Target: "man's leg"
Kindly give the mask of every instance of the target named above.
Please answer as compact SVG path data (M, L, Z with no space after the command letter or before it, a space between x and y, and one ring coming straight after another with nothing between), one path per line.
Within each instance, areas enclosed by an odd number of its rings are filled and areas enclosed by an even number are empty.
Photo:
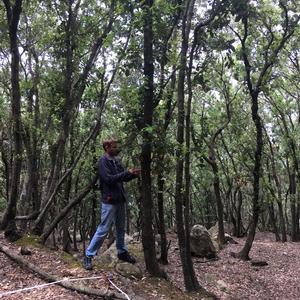
M108 204L102 203L101 214L101 222L96 231L87 249L86 250L86 256L84 262L84 267L87 269L92 269L91 258L95 256L102 245L105 238L108 233L109 230L114 219L114 216L116 212L116 209L115 205Z
M116 246L118 253L118 257L119 259L130 263L134 263L136 262L135 258L130 255L127 250L127 246L125 244L125 230L126 208L125 203L117 204L117 208L115 216L116 236Z
M121 203L116 205L115 221L116 233L116 246L118 253L119 254L120 254L127 251L127 248L125 244L125 221L126 215L125 217L125 212L126 206L125 208L125 203Z

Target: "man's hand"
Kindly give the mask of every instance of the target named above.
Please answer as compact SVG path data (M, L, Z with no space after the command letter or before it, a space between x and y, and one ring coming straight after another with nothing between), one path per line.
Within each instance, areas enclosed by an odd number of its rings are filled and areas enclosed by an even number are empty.
M141 169L137 168L133 168L129 169L129 172L132 174L139 176L141 172Z

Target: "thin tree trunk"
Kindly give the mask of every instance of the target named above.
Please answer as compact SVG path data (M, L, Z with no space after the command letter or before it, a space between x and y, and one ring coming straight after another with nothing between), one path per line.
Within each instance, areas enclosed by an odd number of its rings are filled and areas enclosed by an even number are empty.
M266 130L265 129L265 133L268 139L269 146L271 155L271 161L272 175L274 182L275 180L275 184L277 191L277 195L276 200L278 207L280 226L281 236L282 234L281 240L282 242L286 242L287 240L286 227L282 203L283 199L282 194L282 188L281 183L278 176L276 168L275 155L272 143L270 139Z
M278 228L276 222L275 216L273 203L270 203L268 209L269 207L269 211L270 221L271 225L272 225L275 236L277 242L280 241L281 241Z
M157 193L158 215L158 226L159 232L161 239L161 249L160 262L165 265L168 264L168 259L167 242L164 216L165 218L164 205L164 184L165 182L163 170L164 165L163 163L159 166L161 167L157 178ZM162 156L158 158L160 158L160 162L163 162L164 158Z
M244 260L249 260L249 253L251 249L254 240L256 229L258 222L260 209L259 198L259 187L261 174L261 158L263 146L263 136L262 125L260 117L258 113L258 91L253 91L251 95L252 97L252 118L255 124L256 132L256 142L255 159L253 173L253 186L252 209L252 220L249 228L249 232L244 246L242 250L236 256Z
M157 179L157 195L158 217L158 224L159 232L161 239L161 249L160 262L163 264L168 264L168 258L167 239L165 226L164 193L164 188L165 180L164 176L166 175L165 167L166 163L165 162L166 150L163 144L166 137L167 130L171 120L174 109L174 107L172 104L176 81L175 71L171 79L170 89L167 96L167 106L166 104L167 109L165 114L163 127L159 135L160 139L159 142L159 146L157 150L157 170L158 174Z
M44 232L41 236L42 242L45 243L47 239L52 232L60 221L66 216L73 207L80 203L80 202L92 189L95 185L99 175L95 175L88 185L80 191L73 201L69 202L67 206L63 208L60 212L55 218L50 225L46 228Z
M297 230L296 211L296 177L294 173L291 173L289 177L289 181L290 185L289 186L290 200L291 218L291 240L294 242L298 241L297 240Z
M46 215L51 205L58 190L65 179L70 175L72 170L76 165L85 147L93 136L100 131L100 120L98 120L91 133L83 145L70 169L60 178L60 174L62 167L62 160L64 156L66 142L69 136L70 124L74 114L75 108L78 107L85 89L89 73L100 50L103 45L105 39L112 29L112 26L115 19L115 8L116 0L111 2L110 16L107 24L102 32L101 36L97 38L92 47L92 51L84 68L77 81L75 83L73 78L74 64L74 59L73 55L76 44L74 37L76 25L76 20L79 8L80 2L79 0L73 9L72 6L72 2L69 3L68 17L66 31L66 38L65 42L66 48L65 93L65 103L64 103L62 123L60 134L54 148L54 158L52 168L52 172L49 176L47 182L47 187L42 197L42 209L34 224L33 231L36 234L41 235L43 231L45 223ZM107 85L107 89L105 94L101 100L99 112L102 112L107 93L115 74L116 68L111 79ZM119 59L118 64L121 63Z

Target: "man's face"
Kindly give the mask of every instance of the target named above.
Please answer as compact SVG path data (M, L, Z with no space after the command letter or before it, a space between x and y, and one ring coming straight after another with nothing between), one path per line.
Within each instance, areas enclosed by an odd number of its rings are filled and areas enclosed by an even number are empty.
M120 150L119 150L117 142L113 142L108 146L107 147L106 152L111 156L117 156L119 154Z

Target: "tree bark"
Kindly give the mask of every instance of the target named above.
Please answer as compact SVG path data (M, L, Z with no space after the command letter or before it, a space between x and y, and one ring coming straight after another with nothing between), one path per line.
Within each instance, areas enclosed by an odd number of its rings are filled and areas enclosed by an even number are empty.
M289 188L290 200L291 218L291 240L294 242L298 241L297 240L297 229L296 210L296 177L294 173L291 173L289 176Z
M268 135L266 129L265 132L268 140L271 156L271 161L272 177L275 183L276 188L277 192L277 197L275 196L278 207L279 217L280 222L281 240L282 242L286 242L287 240L286 227L284 215L283 211L283 207L282 203L283 199L282 192L282 186L277 173L275 158L275 155L272 143Z
M177 124L177 141L178 147L176 153L177 164L176 165L176 188L175 192L176 212L176 218L178 241L179 246L185 285L187 291L198 291L200 288L195 272L191 256L189 241L189 237L187 237L187 231L184 225L184 204L183 183L184 161L183 153L184 139L184 122L185 118L184 105L184 94L185 96L184 87L186 74L187 54L189 43L189 36L195 0L190 0L185 2L185 7L182 25L182 39L181 46L180 63L178 79L177 98L177 107L178 111ZM189 207L185 207L185 209L189 209Z
M269 211L270 222L273 228L274 234L275 234L275 238L277 242L280 241L281 241L278 228L276 222L275 216L273 203L269 203L268 207Z
M153 78L154 74L153 55L153 43L152 12L153 0L146 0L143 4L143 10L144 52L144 84L143 89L144 93L143 114L143 122L142 131L143 141L141 154L142 194L142 200L141 207L142 217L141 221L142 225L142 242L144 250L145 261L147 270L152 276L159 277L166 277L166 275L160 268L156 259L156 255L154 234L152 225L153 219L153 204L151 182L151 168L152 138L151 129L152 131L152 125L154 105L154 93Z
M17 230L14 218L15 218L18 198L22 161L22 136L21 113L21 101L19 72L20 56L18 48L18 39L17 35L19 22L22 9L22 0L16 0L12 7L9 0L2 0L5 6L8 26L9 30L9 36L11 60L11 88L12 92L11 99L12 137L13 142L12 165L10 179L8 203L3 216L0 228L5 230L5 235L11 239L14 240L18 238Z
M174 73L171 80L170 90L168 91L167 102L167 109L165 115L163 124L162 129L159 133L159 139L157 151L157 170L158 174L157 179L157 195L158 217L158 225L159 233L161 237L161 251L160 262L163 264L168 264L168 258L167 239L165 225L164 195L165 178L164 177L166 174L165 168L166 164L165 160L166 154L166 149L163 144L166 137L168 127L170 123L173 114L174 108L172 104L176 81L176 77Z

